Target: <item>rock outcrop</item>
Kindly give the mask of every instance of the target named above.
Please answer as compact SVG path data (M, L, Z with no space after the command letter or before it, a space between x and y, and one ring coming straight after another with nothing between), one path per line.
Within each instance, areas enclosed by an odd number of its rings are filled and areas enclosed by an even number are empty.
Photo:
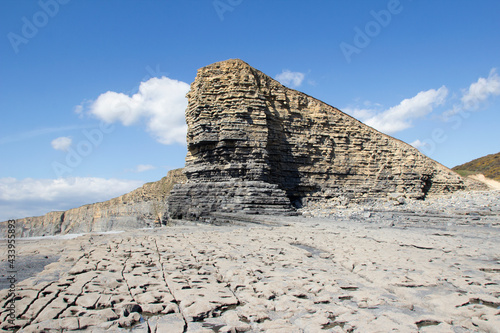
M160 181L147 184L132 192L105 202L88 205L62 212L52 212L43 216L18 219L17 236L31 236L130 229L165 223L168 218L178 219L207 220L232 213L265 214L295 214L297 208L315 205L340 198L345 201L384 196L422 199L431 194L450 192L468 187L459 175L422 154L412 146L377 131L329 105L298 91L288 88L242 61L235 59L216 63L200 69L188 95L189 103L186 111L188 151L185 168L172 171ZM0 234L5 235L7 223L0 223Z
M51 212L43 216L31 217L16 220L16 231L18 237L23 237L87 232L96 231L101 232L105 231L143 228L166 223L168 207L167 198L174 184L182 182L186 180L181 168L167 172L167 176L156 182L148 183L129 193L107 201L86 205L65 211ZM0 224L0 235L6 235L7 227L6 222Z
M303 93L288 88L242 61L234 59L216 63L200 69L188 95L189 103L186 111L188 152L184 169L188 182L174 186L169 199L169 213L172 218L198 219L213 212L285 213L312 202L342 196L352 199L400 194L410 198L422 199L431 194L449 192L464 188L464 183L459 175L422 154L412 146L379 132L331 106Z

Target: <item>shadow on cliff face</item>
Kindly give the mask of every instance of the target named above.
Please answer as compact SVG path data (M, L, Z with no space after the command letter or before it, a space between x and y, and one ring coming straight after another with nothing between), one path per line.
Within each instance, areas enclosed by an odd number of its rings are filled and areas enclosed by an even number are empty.
M297 162L292 151L292 145L287 138L286 133L283 127L283 119L280 119L280 116L275 105L276 101L267 96L266 101L267 107L265 111L268 128L268 136L267 147L270 169L267 181L272 184L276 184L285 191L288 198L292 206L296 208L303 207L304 192L299 190L302 181ZM287 97L287 103L281 106L286 106L288 111L290 111L289 102Z

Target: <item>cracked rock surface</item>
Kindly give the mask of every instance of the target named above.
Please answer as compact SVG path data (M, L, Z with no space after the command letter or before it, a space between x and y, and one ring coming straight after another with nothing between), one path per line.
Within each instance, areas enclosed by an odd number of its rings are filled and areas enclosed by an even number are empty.
M385 332L393 330L404 332L498 332L500 325L500 224L449 218L445 224L427 222L415 218L413 222L392 225L386 215L357 219L339 216L326 218L284 217L260 217L260 221L273 221L274 226L257 224L217 226L189 224L159 229L130 231L116 234L86 235L70 240L18 240L19 256L44 255L58 257L58 261L48 264L43 271L17 284L16 313L15 323L20 332L259 332ZM0 290L0 330L9 330L7 303L8 289ZM490 211L488 219L499 221L498 211Z

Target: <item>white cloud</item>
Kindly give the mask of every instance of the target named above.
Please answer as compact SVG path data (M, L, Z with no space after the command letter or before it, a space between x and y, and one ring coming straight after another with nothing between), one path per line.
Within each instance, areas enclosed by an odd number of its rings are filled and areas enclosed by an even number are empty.
M461 100L465 109L470 110L479 108L480 104L484 102L491 96L500 95L500 78L497 73L496 69L492 69L489 74L488 78L479 78L477 82L471 84L468 90L464 94Z
M189 90L190 86L186 83L165 77L161 78L152 78L140 84L138 92L131 96L121 93L109 91L101 95L94 101L90 104L88 112L96 117L109 123L120 122L126 126L138 123L141 119L145 120L147 129L158 142L168 145L177 142L185 145L186 139L187 126L185 122L185 110L187 106L187 100L185 96Z
M343 112L359 120L364 121L374 116L379 112L383 111L383 107L381 104L372 102L367 100L361 103L359 99L356 99L356 104L363 106L349 106L342 109Z
M139 173L147 171L156 169L156 167L152 165L151 165L139 164L141 165L137 165L134 169L128 169L125 171Z
M84 109L83 104L79 105L78 105L74 107L74 111L76 114L80 114L82 113Z
M359 120L363 121L372 117L376 114L376 110L373 109L359 108L345 107L347 108L342 109L342 111L355 118Z
M285 85L290 85L294 87L297 87L301 85L305 77L304 73L297 72L293 72L289 70L283 70L280 74L276 75L276 80Z
M4 221L11 218L18 218L42 215L48 212L56 210L65 210L83 205L107 200L124 194L142 185L144 182L132 180L110 179L87 177L75 177L73 178L45 179L36 179L28 178L19 180L15 178L0 178L0 221Z
M448 90L444 85L437 90L433 89L420 92L415 96L408 99L404 99L401 103L382 112L376 114L365 121L366 124L373 127L382 132L389 133L394 133L412 127L412 120L424 117L431 112L436 105L441 105L445 102ZM364 110L365 115L370 113L366 110Z
M155 169L157 168L152 165L145 165L141 164L136 167L136 171L138 172L142 172Z
M72 143L72 139L69 137L59 137L51 141L51 144L52 146L55 150L68 151L68 150Z
M5 144L28 140L32 139L39 136L47 135L53 133L68 131L73 131L73 130L90 128L93 126L85 125L80 126L67 126L55 128L42 128L28 131L16 134L11 136L0 138L0 145Z
M477 81L471 84L467 90L463 90L461 99L459 104L455 104L453 108L443 113L444 119L448 119L450 116L467 111L477 111L490 97L500 95L500 78L495 68L490 70L488 78L484 78L480 77Z
M410 145L420 150L422 148L424 148L428 146L428 143L422 142L422 141L418 139L410 143Z

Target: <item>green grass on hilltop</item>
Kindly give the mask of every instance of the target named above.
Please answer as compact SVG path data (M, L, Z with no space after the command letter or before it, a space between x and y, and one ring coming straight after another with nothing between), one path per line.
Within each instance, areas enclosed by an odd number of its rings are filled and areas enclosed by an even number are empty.
M484 176L495 180L500 181L500 151L499 153L493 154L488 155L474 160L464 164L457 166L451 169L458 173L462 176L467 176L475 174L484 174Z

